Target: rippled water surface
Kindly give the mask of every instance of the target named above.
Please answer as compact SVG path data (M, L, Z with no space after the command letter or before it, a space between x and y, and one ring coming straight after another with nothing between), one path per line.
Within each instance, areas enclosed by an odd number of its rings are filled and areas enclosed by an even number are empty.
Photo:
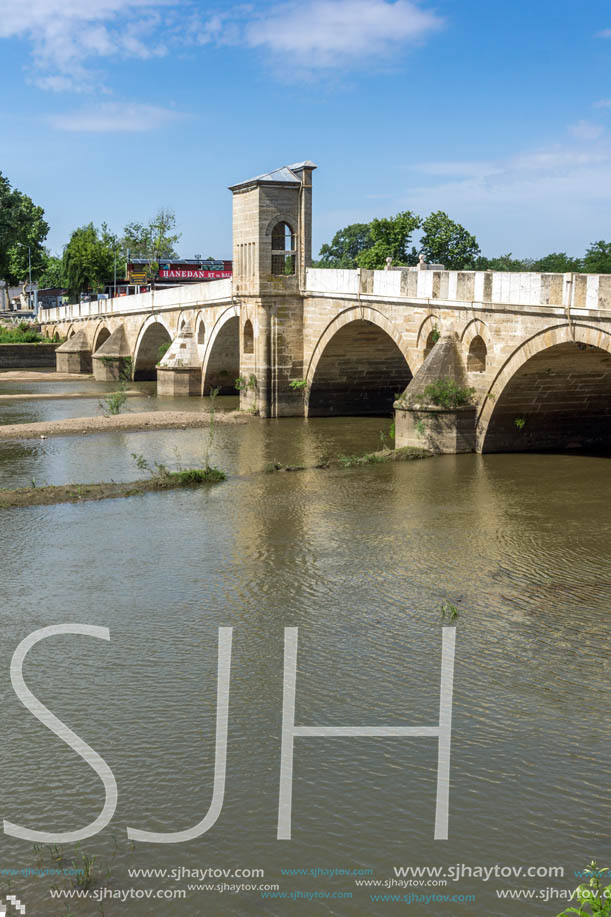
M261 421L219 427L212 459L230 475L225 483L203 490L154 494L122 500L2 511L4 536L1 694L4 740L1 751L3 818L41 830L69 830L92 821L103 804L103 787L88 766L24 710L10 686L9 661L18 642L36 629L65 621L108 626L111 643L75 636L55 637L33 648L25 664L26 683L49 708L104 757L118 779L119 803L111 826L82 846L98 858L101 883L115 889L187 888L188 880L128 878L128 868L264 868L265 879L224 881L278 884L282 892L352 892L352 900L263 900L259 892L188 891L186 900L74 905L74 915L339 914L419 913L424 904L371 902L370 891L344 876L283 876L281 869L372 869L372 879L395 879L394 866L562 866L565 879L467 879L425 892L475 896L475 901L428 904L427 914L557 915L567 901L513 902L496 898L496 889L572 889L574 874L593 856L607 866L610 849L609 612L611 594L609 458L577 455L464 455L354 469L263 473L269 461L311 463L322 456L375 449L390 420L378 418ZM458 606L449 841L433 841L437 748L434 738L298 738L295 743L292 840L276 841L281 721L284 627L299 627L296 722L301 725L435 725L438 717L442 623L438 606L447 600ZM0 444L0 486L134 478L133 452L173 465L201 462L206 432L194 430L74 437ZM219 822L199 839L178 845L128 844L125 826L153 831L181 831L202 819L210 805L213 773L218 630L220 626L234 627L226 791ZM65 906L48 898L50 879L18 878L12 885L33 914L66 914ZM33 867L37 861L31 844L4 836L2 867ZM11 404L47 420L79 402ZM423 889L377 889L402 895Z

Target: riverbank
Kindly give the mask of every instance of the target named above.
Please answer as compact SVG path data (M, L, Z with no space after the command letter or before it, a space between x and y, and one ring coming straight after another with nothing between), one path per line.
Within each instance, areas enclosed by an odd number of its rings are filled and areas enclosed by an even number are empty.
M51 382L74 381L79 380L81 381L94 379L93 374L73 373L59 373L54 370L9 370L3 371L0 367L0 383L4 381Z
M197 487L225 480L225 474L217 468L191 469L174 472L163 470L147 479L142 479L130 482L106 482L83 484L70 484L0 490L0 508L77 503L129 497L148 493L188 487ZM395 450L385 449L381 451L357 456L340 455L335 458L325 458L313 465L284 465L273 463L264 469L262 473L277 472L294 472L335 468L349 468L374 464L416 460L432 457L434 453L410 447L403 447Z
M204 427L209 425L213 416L216 424L237 424L250 422L251 416L237 411L212 413L204 411L198 413L171 411L150 412L129 413L109 416L74 418L60 420L18 424L8 424L0 427L0 440L43 438L55 436L78 435L133 430L143 431L178 428L182 429Z
M27 401L69 399L92 399L96 395L91 392L69 392L47 393L33 393L28 393L0 394L0 402ZM126 397L146 397L146 393L138 390L130 390L123 392ZM111 393L98 393L100 399L107 399Z
M146 493L201 486L219 482L225 479L224 473L214 468L208 468L156 474L147 479L121 483L111 482L79 484L53 485L12 490L0 490L0 508L28 506L51 505L61 503L78 503L86 501L96 501L113 498L122 498Z

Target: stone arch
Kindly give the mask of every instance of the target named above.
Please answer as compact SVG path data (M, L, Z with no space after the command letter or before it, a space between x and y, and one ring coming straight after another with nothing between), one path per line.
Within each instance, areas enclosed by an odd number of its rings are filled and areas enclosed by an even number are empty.
M269 237L278 223L285 223L292 227L295 221L295 214L284 211L278 211L268 222L265 228L265 235Z
M306 375L306 414L310 416L330 415L377 414L392 413L392 406L396 395L404 390L412 377L404 342L391 322L381 313L371 307L350 307L331 321L319 339L309 363Z
M110 337L111 333L110 329L105 324L101 324L95 329L92 344L92 353L95 353L104 342Z
M69 327L67 331L66 338L66 340L69 340L75 334L77 330L75 325L74 323L69 326Z
M240 373L240 320L238 311L235 306L231 306L220 315L209 333L206 345L202 367L202 395L207 395L212 388L220 388L220 394L238 394L234 383Z
M244 324L243 335L243 352L247 354L254 354L254 334L252 322L248 318Z
M576 448L600 443L611 444L611 335L593 326L564 323L535 334L520 346L500 367L482 402L476 424L476 448L478 452Z
M472 319L464 328L460 338L465 353L468 353L472 340L477 336L481 337L485 344L488 351L490 348L490 340L488 327L486 323L479 319Z
M438 317L431 313L430 313L423 320L418 330L416 346L419 351L426 346L426 342L431 333L436 327L440 332L441 330Z
M134 348L133 371L133 380L157 380L156 366L161 358L160 347L171 342L172 338L170 330L161 316L153 315L146 320L141 328Z

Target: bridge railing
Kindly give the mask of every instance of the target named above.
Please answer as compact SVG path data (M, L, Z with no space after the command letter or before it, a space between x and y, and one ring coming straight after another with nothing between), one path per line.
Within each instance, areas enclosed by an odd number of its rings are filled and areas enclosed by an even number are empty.
M504 304L531 306L550 305L591 310L611 310L611 275L583 274L559 274L527 272L451 271L394 269L386 271L354 270L341 270L309 268L306 277L306 292L333 295L367 294L381 297Z
M187 308L230 299L232 294L232 279L224 279L213 281L186 285L126 296L82 302L49 309L40 310L40 321L44 323L69 321L97 316Z

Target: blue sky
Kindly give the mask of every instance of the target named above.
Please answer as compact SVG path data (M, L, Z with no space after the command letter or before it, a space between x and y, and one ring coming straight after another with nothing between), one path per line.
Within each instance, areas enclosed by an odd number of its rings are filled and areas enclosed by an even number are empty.
M207 3L185 0L30 0L27 10L13 0L0 0L0 169L10 181L44 207L51 226L49 246L58 253L76 225L106 221L118 232L127 221L148 219L161 206L174 208L182 235L180 254L231 257L231 200L227 185L290 162L314 160L314 250L343 225L411 209L423 215L441 208L476 234L484 253L538 257L552 250L581 254L590 241L611 238L611 6L595 0L581 6L566 0L448 0L413 2L403 0L303 0L299 3Z

